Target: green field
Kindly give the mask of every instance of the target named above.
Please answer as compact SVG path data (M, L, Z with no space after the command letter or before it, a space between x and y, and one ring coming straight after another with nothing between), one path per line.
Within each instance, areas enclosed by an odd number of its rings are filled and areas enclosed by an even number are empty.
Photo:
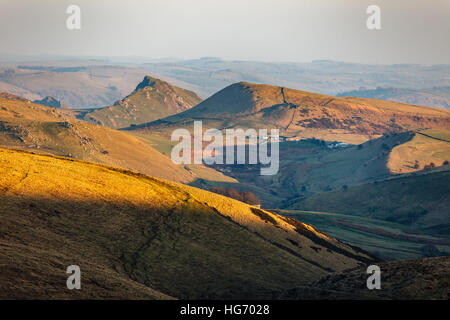
M403 225L395 223L362 217L342 214L293 210L281 210L281 214L297 219L305 223L311 224L323 232L344 242L361 248L385 260L399 260L420 258L428 255L423 246L430 242L443 239L424 234L410 233L408 228ZM450 254L450 244L444 245L434 245L438 250ZM419 241L403 240L397 237L413 237ZM386 233L380 235L380 231Z

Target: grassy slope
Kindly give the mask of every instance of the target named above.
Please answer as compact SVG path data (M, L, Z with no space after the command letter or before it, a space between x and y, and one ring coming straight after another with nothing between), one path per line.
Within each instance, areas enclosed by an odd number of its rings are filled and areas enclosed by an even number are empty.
M353 215L324 212L316 212L296 210L281 210L282 214L315 226L326 233L348 243L361 248L385 260L396 260L415 259L428 256L433 256L438 253L427 250L428 245L432 245L442 253L450 254L450 240L438 234L432 235L414 230L409 226L398 223Z
M0 244L8 259L2 259L3 263L0 284L3 297L64 297L68 298L121 297L130 294L130 298L147 298L152 294L157 298L157 292L142 289L141 284L177 298L266 298L279 291L314 281L334 270L340 271L370 260L367 256L317 231L311 227L265 211L256 211L249 206L234 200L194 188L159 180L128 171L74 160L0 149L0 213L1 221ZM65 265L78 264L82 269L86 290L70 292L64 288ZM137 282L133 288L124 288L121 284ZM45 267L34 272L33 267L41 264ZM21 287L20 282L27 278L27 287ZM101 270L111 275L109 281ZM18 281L14 275L21 273Z
M188 183L200 178L209 178L215 180L232 182L235 181L211 169L198 170L193 172L185 169L172 163L170 159L160 153L143 141L127 134L111 129L68 118L58 110L35 104L25 101L0 98L0 145L4 147L29 150L63 156L68 156L78 159L106 164L135 170L158 177L176 181Z
M131 125L136 125L160 119L186 110L200 103L202 99L195 93L191 91L171 85L161 80L149 77L145 77L143 82L132 93L122 100L111 106L92 110L86 113L84 111L82 118L87 121L115 128L127 127Z

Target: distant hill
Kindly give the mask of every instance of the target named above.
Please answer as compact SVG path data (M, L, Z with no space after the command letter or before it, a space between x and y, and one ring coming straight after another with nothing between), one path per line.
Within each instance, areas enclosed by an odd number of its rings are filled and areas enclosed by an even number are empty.
M0 91L5 91L20 95L32 100L38 100L47 96L51 96L56 98L64 104L78 108L95 107L109 105L129 93L133 88L132 84L136 82L148 73L142 70L117 66L107 65L103 62L100 66L98 61L94 66L93 62L83 61L83 65L79 65L80 61L74 61L58 62L57 61L50 63L43 63L39 67L33 64L13 65L2 73L0 69Z
M64 158L0 149L0 245L3 258L0 276L0 298L61 299L121 298L162 299L171 297L185 299L270 298L293 287L306 286L331 273L372 263L376 261L361 250L346 245L318 231L312 226L212 193L179 184L161 180L126 170ZM82 290L69 290L65 289L67 265L79 264L82 274Z
M61 103L61 101L49 96L46 97L40 100L34 100L33 102L37 104L39 104L50 107L57 108L71 108Z
M393 101L406 103L416 105L428 106L433 107L450 109L450 86L445 87L437 87L426 89L389 88L383 88L379 87L375 89L363 89L345 92L337 94L338 97L347 97L349 96L354 97L376 99Z
M450 111L409 105L385 101L356 98L340 98L273 86L241 82L232 85L220 91L193 108L182 113L129 129L140 130L168 131L181 126L186 127L192 124L194 120L203 120L205 126L219 129L240 127L247 128L278 128L282 136L300 139L313 137L331 141L337 140L352 143L359 143L386 134L411 130L434 128L443 128L450 129Z
M449 73L450 65L419 65L415 64L369 65L326 60L318 60L304 63L247 61L237 60L229 61L212 57L197 59L163 59L150 61L146 59L98 59L82 58L44 61L40 59L26 62L3 62L0 68L0 90L20 95L32 100L41 99L46 96L52 96L66 104L75 108L89 108L112 105L116 100L121 99L132 91L137 83L146 75L167 81L174 85L194 91L205 99L228 85L241 81L267 84L332 95L357 89L363 86L368 88L387 87L421 88L425 84L430 87L450 85Z
M97 109L85 110L81 110L77 116L86 121L114 128L118 128L127 127L131 125L136 125L152 121L185 111L201 102L201 98L197 96L194 92L173 86L166 82L161 80L146 76L133 92L125 98L117 102L112 106Z
M0 146L10 148L20 149L69 157L82 160L117 166L138 171L158 177L176 181L188 183L206 177L213 180L234 181L211 169L194 167L190 168L175 165L171 160L151 147L140 139L112 129L69 118L58 109L47 107L33 103L28 100L8 94L0 94Z
M291 62L269 62L236 60L230 61L212 57L204 57L197 59L166 61L157 61L143 64L139 67L162 75L183 81L185 87L195 91L203 97L208 97L226 86L241 81L261 83L326 94L333 95L346 91L356 90L362 86L373 88L378 87L388 87L401 86L405 88L419 88L425 84L431 87L436 86L450 86L448 75L450 71L450 65L430 65L406 64L381 65L363 64L326 60L317 60L310 62L299 63Z

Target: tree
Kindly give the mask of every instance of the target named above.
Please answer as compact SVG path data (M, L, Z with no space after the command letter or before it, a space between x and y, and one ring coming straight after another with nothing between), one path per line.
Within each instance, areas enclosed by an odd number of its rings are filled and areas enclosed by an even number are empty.
M424 170L429 170L435 167L435 165L432 161L431 163L424 166Z
M242 192L242 201L248 204L253 205L259 205L261 204L261 200L260 199L256 197L256 195L251 192Z
M226 196L245 203L252 205L260 205L262 201L258 198L251 192L240 192L234 188L227 188L213 187L209 189L212 192Z

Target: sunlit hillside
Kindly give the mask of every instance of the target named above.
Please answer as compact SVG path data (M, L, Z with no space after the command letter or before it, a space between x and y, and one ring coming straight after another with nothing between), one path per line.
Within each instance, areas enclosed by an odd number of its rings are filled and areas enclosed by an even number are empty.
M407 173L444 165L449 163L450 159L450 130L426 130L424 131L416 132L412 134L411 140L405 143L395 146L390 153L387 165L392 173Z
M9 257L3 262L0 285L1 297L55 298L122 297L129 293L129 298L160 297L157 292L143 289L142 285L176 298L269 298L278 292L295 286L306 285L334 271L339 271L373 261L368 255L325 235L309 225L253 207L219 195L125 170L67 159L1 149L0 154L0 240L1 252ZM65 267L74 264L79 265L83 271L85 290L70 292L65 289ZM120 283L136 283L131 289L123 288ZM21 288L19 279L28 279L27 286ZM106 274L110 274L112 278L106 281Z

